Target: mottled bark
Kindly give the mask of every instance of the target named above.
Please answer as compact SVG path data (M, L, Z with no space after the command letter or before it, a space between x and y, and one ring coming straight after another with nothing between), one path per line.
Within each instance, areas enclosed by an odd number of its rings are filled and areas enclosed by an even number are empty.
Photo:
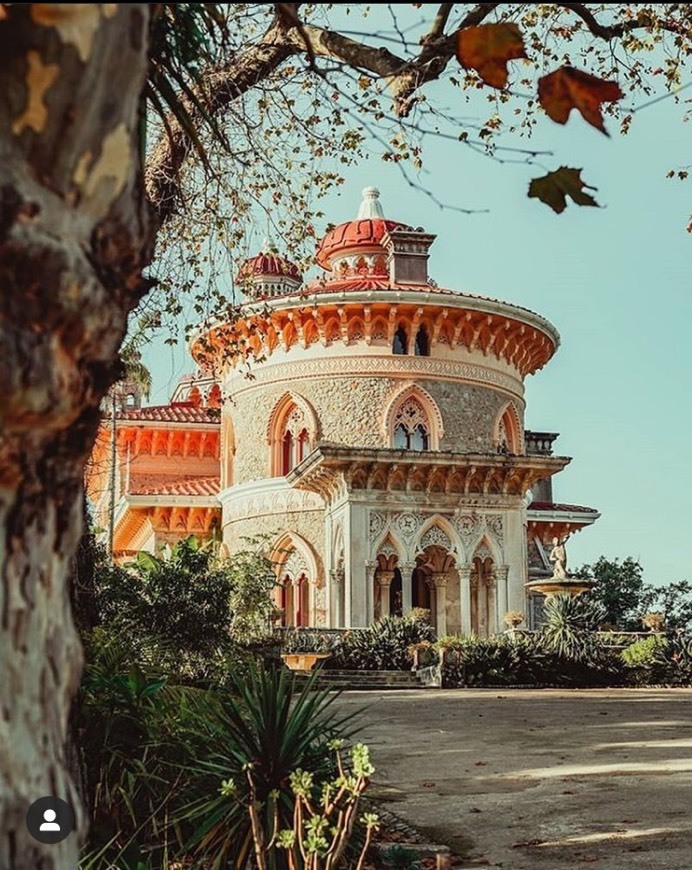
M79 803L66 766L65 741L70 703L80 679L81 655L69 608L68 573L82 528L82 475L97 429L100 401L111 382L128 314L147 287L141 273L150 258L151 230L141 185L142 169L138 146L140 99L147 66L149 10L146 4L70 5L11 5L0 24L0 536L0 866L3 870L77 867L78 844L74 834L58 846L42 846L30 837L23 823L28 805L38 797L51 794Z

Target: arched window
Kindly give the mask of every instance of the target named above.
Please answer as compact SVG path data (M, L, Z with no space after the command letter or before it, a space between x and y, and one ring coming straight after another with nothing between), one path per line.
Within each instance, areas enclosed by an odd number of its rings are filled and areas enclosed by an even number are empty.
M399 326L394 335L392 350L393 354L398 355L406 355L408 351L407 349L408 345L408 337L406 331L403 326Z
M304 398L292 393L286 393L276 404L269 418L267 430L267 439L270 446L270 473L272 477L286 476L311 453L317 434L317 419L313 409Z
M424 451L430 449L430 433L429 422L422 406L415 397L408 397L399 408L394 418L393 439L393 446L398 449L406 449L418 451Z
M496 425L495 440L496 452L515 455L521 453L521 425L515 407L511 404L507 406Z
M307 428L303 410L296 405L294 405L284 419L283 432L281 439L281 460L279 474L286 475L304 459L310 451L310 436Z
M136 408L136 398L134 393L128 393L126 397L125 405L126 409L131 409Z
M419 328L416 336L414 352L418 356L428 356L430 352L430 343L427 331L424 325Z

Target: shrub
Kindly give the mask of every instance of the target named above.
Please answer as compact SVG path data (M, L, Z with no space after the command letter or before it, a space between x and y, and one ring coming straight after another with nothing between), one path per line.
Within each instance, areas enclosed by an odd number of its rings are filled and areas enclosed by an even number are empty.
M527 685L532 686L588 686L619 685L623 680L621 663L616 655L604 648L594 650L587 662L565 657L548 646L540 635L521 635L515 638L504 636L491 638L463 637L445 637L438 644L444 652L443 685L447 687Z
M412 617L387 616L377 621L367 628L344 633L341 643L335 648L333 657L326 662L326 667L357 670L408 670L411 666L411 660L408 653L409 647L422 642L434 640L434 630L429 623Z
M215 728L204 728L205 752L190 762L187 770L184 808L175 815L175 825L182 824L193 832L185 844L185 852L193 851L205 866L223 867L230 863L243 868L252 852L253 834L247 807L251 802L262 815L260 820L264 830L292 828L294 808L290 776L299 769L312 775L315 798L319 795L322 783L333 776L333 739L351 736L353 715L339 716L328 709L338 695L332 692L315 690L315 674L299 692L293 679L280 669L272 671L256 670L246 679L236 681L234 698L221 701L221 713Z
M621 652L621 657L627 668L629 682L635 685L689 685L692 677L692 660L688 646L683 639L677 636L665 637L659 633L636 641Z
M546 649L556 653L562 658L576 662L585 663L596 656L597 639L594 632L604 618L605 611L602 605L591 601L584 596L559 595L546 599L544 606L544 621L541 633Z

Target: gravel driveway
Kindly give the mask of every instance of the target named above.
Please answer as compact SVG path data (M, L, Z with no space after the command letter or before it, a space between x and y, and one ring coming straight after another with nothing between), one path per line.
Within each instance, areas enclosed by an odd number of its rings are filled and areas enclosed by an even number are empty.
M370 792L389 809L426 834L431 841L447 845L468 864L518 870L572 870L584 863L604 870L645 867L649 870L691 870L692 854L692 690L613 690L427 690L344 693L336 703L346 709L366 707L360 739L368 744L377 770Z

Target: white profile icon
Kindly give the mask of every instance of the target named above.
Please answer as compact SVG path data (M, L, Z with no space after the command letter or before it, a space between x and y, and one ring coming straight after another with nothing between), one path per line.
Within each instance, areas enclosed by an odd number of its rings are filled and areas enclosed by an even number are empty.
M39 828L40 831L55 831L59 832L61 829L59 824L55 822L57 814L53 809L46 809L43 814L44 821Z

